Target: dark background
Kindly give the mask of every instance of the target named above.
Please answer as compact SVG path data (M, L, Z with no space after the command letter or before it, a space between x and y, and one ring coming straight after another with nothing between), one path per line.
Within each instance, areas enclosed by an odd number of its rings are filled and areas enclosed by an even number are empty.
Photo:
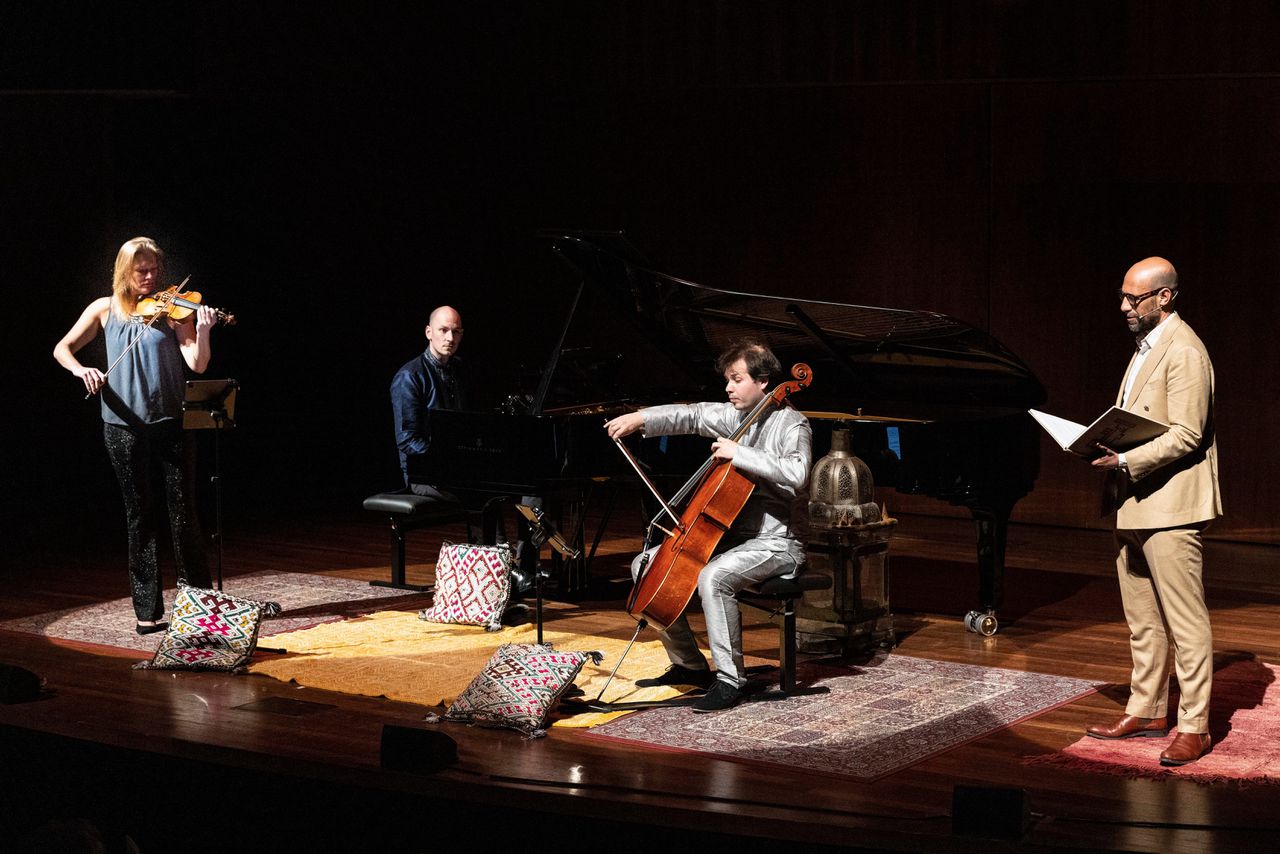
M167 249L172 282L188 274L207 302L236 312L240 325L216 331L209 376L241 381L239 424L224 454L230 525L298 509L346 509L398 479L386 386L397 367L423 349L422 326L431 307L450 302L466 319L465 358L494 401L545 359L570 283L532 234L541 227L624 229L660 270L716 287L948 313L988 331L1025 360L1049 390L1048 410L1086 423L1112 403L1131 347L1113 295L1128 265L1152 253L1171 258L1183 277L1179 308L1214 356L1225 516L1212 536L1277 543L1274 436L1280 343L1274 330L1280 245L1280 12L1272 3L1122 0L939 2L803 2L310 4L6 4L0 11L0 252L10 328L0 339L5 408L3 518L12 540L72 535L95 519L114 531L123 514L101 442L99 411L49 353L89 301L107 293L116 248L141 233ZM1037 489L1015 509L1015 520L1086 528L1106 525L1096 517L1098 478L1045 439ZM947 504L901 497L895 509L953 514Z

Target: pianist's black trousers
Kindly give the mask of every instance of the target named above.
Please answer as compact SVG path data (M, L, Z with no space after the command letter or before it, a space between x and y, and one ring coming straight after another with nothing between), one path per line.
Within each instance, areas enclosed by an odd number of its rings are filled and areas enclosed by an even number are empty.
M425 484L417 483L412 483L407 485L411 493L422 496L431 498L442 503L455 504L461 504L460 499L447 491L437 489L436 487Z
M155 480L162 480L172 536L179 582L197 587L209 587L211 582L195 502L195 439L183 430L179 421L172 420L137 428L104 423L104 439L107 451L120 485L126 513L130 587L136 616L139 621L159 620L164 612L157 548L158 515L155 504Z

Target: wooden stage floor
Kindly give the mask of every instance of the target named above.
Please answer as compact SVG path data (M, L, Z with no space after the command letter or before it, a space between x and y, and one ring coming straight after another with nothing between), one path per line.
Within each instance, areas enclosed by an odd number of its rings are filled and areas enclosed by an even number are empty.
M450 726L444 731L458 743L458 763L433 775L383 771L378 760L383 724L420 728L424 707L303 688L259 676L131 671L128 655L0 631L0 660L44 675L51 695L32 703L0 705L0 840L36 840L85 818L114 846L127 833L144 852L190 849L435 851L461 845L506 850L637 851L664 845L748 851L881 850L960 851L1023 850L1270 851L1272 829L1280 825L1280 786L1203 785L1183 780L1136 780L1021 764L1024 756L1054 751L1075 741L1088 723L1122 714L1124 687L1109 689L927 760L872 784L583 739L577 731L552 729L546 739L528 740L511 731ZM893 601L902 655L1128 683L1127 641L1105 533L1014 526L1008 549L1007 602L999 635L987 639L964 631L959 618L977 595L970 525L962 520L904 516L892 547ZM358 512L324 518L285 518L228 533L227 575L272 569L371 579L386 576L386 534L373 517ZM99 537L55 538L5 559L0 620L126 596L121 537L107 532ZM1270 572L1280 548L1211 543L1207 567L1217 651L1251 653L1267 663L1280 662L1280 579ZM1034 821L1022 840L1004 841L953 835L950 814L955 784L1026 789ZM619 599L626 585L605 580L587 609L605 632L628 627ZM614 536L603 542L597 577L619 576L638 540ZM411 581L425 577L444 529L410 536ZM777 632L763 623L746 632L748 654L773 658Z

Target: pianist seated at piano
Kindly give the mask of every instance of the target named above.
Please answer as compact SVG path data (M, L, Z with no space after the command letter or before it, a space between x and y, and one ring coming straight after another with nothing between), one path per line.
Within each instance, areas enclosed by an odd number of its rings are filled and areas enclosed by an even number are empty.
M427 348L400 368L392 379L390 391L401 470L407 485L414 493L458 504L458 499L451 494L426 484L410 482L407 461L408 455L425 453L430 441L430 410L462 410L465 402L462 364L456 355L463 339L463 328L460 313L450 306L440 306L431 313L425 329Z
M442 410L460 411L465 409L467 400L464 368L457 354L463 338L463 327L460 313L451 306L440 306L431 313L425 331L427 346L423 353L403 365L393 377L390 390L401 470L407 487L415 494L429 497L441 502L462 505L464 501L449 491L411 477L409 457L426 454L431 441L431 412ZM528 543L528 527L522 518L517 520L517 540L513 546L518 572L513 581L513 600L531 587L537 564L537 550ZM495 505L497 542L507 542L502 506ZM521 503L539 506L539 499L525 496Z
M782 367L773 352L757 340L743 339L726 349L717 359L717 369L724 375L727 402L654 406L614 418L604 425L611 439L642 431L647 436L695 434L711 438L711 456L729 462L756 485L754 490L708 564L699 573L698 584L715 672L710 670L684 615L659 634L673 664L664 674L638 682L642 685L689 685L708 689L692 708L700 713L729 708L742 700L746 680L742 649L741 620L734 594L746 587L796 570L804 559L803 545L797 537L807 503L806 485L811 462L811 430L807 417L789 406L769 410L736 442L728 439L768 392L772 383L783 378ZM632 563L633 574L637 574L645 558L642 554Z

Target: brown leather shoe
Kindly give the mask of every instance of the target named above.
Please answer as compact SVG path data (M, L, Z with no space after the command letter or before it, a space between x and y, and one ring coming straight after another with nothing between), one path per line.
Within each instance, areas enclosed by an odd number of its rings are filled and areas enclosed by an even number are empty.
M1207 733L1185 733L1179 732L1169 747L1163 751L1160 757L1160 765L1165 766L1180 766L1196 761L1208 752L1211 742L1211 736Z
M1095 725L1087 728L1086 734L1091 737L1102 739L1124 739L1138 737L1149 737L1153 738L1164 737L1168 734L1168 725L1165 717L1155 718L1144 718L1127 715L1112 725Z

